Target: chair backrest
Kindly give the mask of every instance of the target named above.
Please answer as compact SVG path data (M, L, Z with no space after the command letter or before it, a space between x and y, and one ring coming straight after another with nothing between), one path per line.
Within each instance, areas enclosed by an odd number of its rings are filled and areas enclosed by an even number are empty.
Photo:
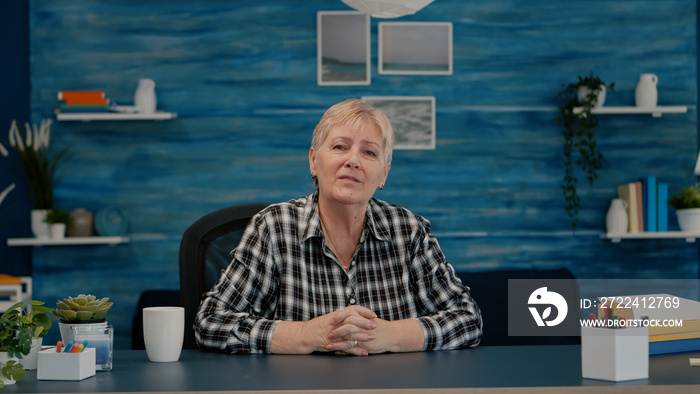
M183 347L187 349L197 349L193 327L194 319L204 293L211 289L231 260L230 252L238 245L244 230L251 218L258 212L269 205L269 203L250 203L225 208L209 213L192 224L183 234L180 249L179 259L180 289L181 303L185 310L185 335Z
M567 279L572 280L576 279L573 273L567 268L538 270L534 269L510 270L497 270L482 272L457 272L457 276L461 279L464 284L470 287L470 293L481 310L484 327L480 346L529 345L543 345L580 344L580 336L508 336L508 279ZM579 316L580 312L577 303L570 313ZM577 286L572 290L578 297L579 291Z

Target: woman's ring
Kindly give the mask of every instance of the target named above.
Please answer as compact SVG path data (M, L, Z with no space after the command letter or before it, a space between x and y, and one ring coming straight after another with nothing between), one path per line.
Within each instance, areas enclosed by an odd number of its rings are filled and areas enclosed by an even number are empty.
M354 346L352 347L357 347L359 343L359 341L355 340L354 342Z

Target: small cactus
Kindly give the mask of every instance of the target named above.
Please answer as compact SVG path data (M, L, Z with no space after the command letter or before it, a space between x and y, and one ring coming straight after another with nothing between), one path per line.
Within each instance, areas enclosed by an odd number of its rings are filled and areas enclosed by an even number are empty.
M57 308L51 312L62 322L99 322L104 321L109 310L112 306L114 302L109 302L109 298L98 299L93 295L80 294L80 295L57 301Z

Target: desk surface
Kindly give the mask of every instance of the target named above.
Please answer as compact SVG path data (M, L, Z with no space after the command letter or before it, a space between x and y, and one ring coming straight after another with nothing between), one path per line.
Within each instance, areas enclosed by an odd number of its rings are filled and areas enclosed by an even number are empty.
M698 352L650 357L649 379L615 383L581 378L581 354L579 345L481 347L456 351L374 355L367 357L348 357L329 355L253 355L249 356L208 353L193 350L183 351L180 361L171 363L153 363L148 361L144 351L115 351L114 368L112 372L97 372L96 376L80 381L36 381L36 371L29 371L26 378L1 390L5 393L128 392L315 390L328 391L367 390L384 393L403 391L407 389L428 389L432 392L523 392L542 393L590 391L594 385L596 392L650 392L679 393L700 390L687 385L700 385L700 368L689 366L689 357L700 357Z

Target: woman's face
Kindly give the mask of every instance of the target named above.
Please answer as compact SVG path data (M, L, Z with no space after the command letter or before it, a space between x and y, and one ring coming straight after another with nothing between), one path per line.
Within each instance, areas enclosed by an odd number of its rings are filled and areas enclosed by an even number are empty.
M329 198L343 204L352 204L365 205L373 195L376 189L385 182L391 165L385 162L384 151L384 143L381 132L374 123L369 122L354 127L348 126L339 126L331 130L325 140L316 152L313 146L309 153L309 157L311 174L317 176L319 188L319 193L322 198Z

